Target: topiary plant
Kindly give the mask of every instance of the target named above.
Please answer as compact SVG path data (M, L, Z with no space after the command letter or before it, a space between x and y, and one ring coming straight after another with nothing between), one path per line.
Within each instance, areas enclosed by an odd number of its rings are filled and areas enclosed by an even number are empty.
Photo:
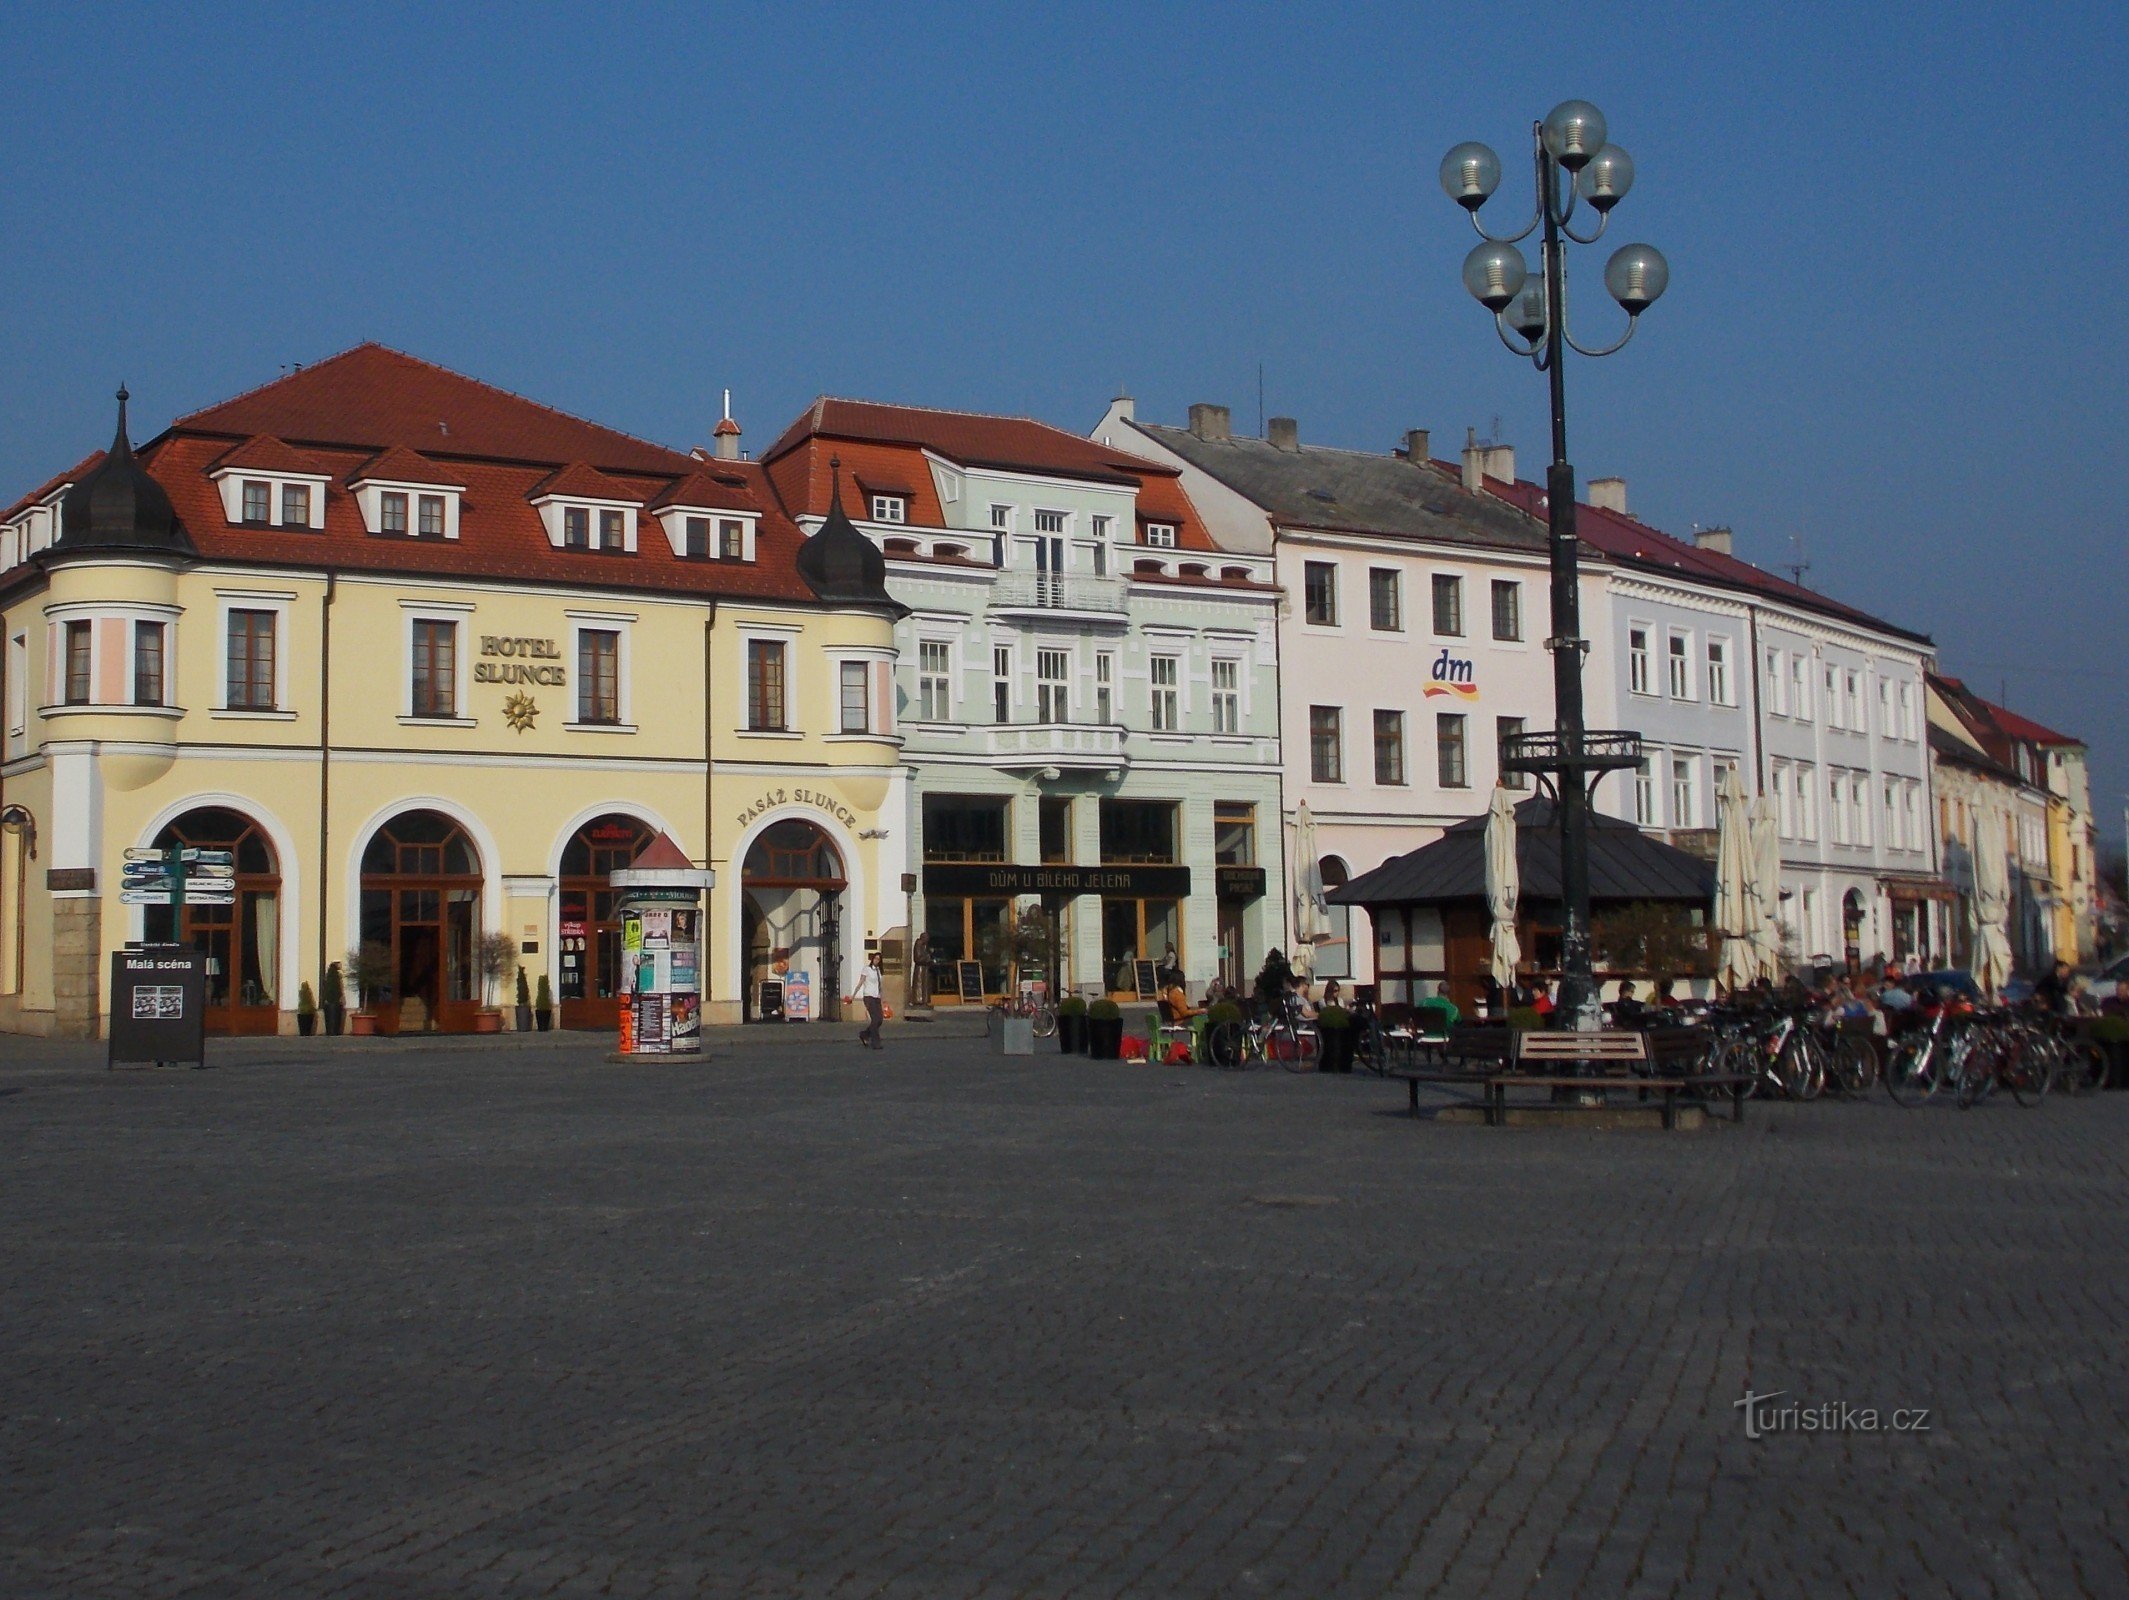
M1088 1003L1083 996L1069 995L1057 1002L1056 1010L1059 1016L1082 1016L1088 1013Z
M1222 1000L1208 1008L1207 1015L1208 1027L1231 1023L1240 1024L1244 1019L1242 1009L1237 1002Z
M1334 1005L1325 1005L1319 1009L1317 1019L1319 1029L1342 1030L1350 1027L1352 1018L1349 1011L1342 1007Z
M1115 1020L1120 1018L1122 1014L1120 1006L1113 1000L1105 998L1094 1000L1087 1008L1087 1015L1090 1020Z
M530 1008L531 998L527 975L523 966L519 965L516 970L515 991L515 1005L520 1008Z
M306 980L299 984L299 995L296 1009L299 1016L314 1016L317 1011L317 1006L311 986Z

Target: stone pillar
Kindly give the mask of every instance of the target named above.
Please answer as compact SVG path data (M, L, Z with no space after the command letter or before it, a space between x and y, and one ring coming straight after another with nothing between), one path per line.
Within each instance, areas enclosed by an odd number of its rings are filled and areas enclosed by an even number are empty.
M52 901L54 1036L63 1038L96 1039L100 1032L101 896L65 895Z

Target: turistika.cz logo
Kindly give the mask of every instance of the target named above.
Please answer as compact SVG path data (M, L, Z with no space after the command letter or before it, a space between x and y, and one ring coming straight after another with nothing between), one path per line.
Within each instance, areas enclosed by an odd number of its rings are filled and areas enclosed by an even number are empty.
M1732 1406L1743 1413L1746 1437L1755 1440L1786 1433L1922 1433L1931 1431L1932 1411L1928 1408L1901 1408L1886 1412L1841 1401L1776 1404L1787 1396L1786 1390L1760 1394L1749 1391Z
M1437 657L1424 690L1425 697L1451 696L1474 701L1478 698L1474 663L1470 659L1453 657L1444 649Z

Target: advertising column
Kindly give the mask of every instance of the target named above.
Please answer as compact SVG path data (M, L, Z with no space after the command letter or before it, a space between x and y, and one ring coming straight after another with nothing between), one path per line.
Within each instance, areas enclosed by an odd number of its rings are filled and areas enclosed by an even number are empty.
M621 965L620 1050L623 1055L702 1057L703 894L715 881L710 871L693 867L671 839L661 834L638 857L631 867L610 874L621 925Z

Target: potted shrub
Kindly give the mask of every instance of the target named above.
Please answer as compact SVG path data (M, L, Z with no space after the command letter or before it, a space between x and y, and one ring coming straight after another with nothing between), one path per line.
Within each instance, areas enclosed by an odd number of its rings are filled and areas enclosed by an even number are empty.
M368 940L350 950L346 962L347 971L354 983L357 996L357 1009L349 1019L351 1034L358 1036L375 1035L379 1030L380 1013L391 1001L392 962L389 948L380 941Z
M544 971L538 979L535 1015L537 1030L543 1032L551 1030L553 1018L553 1003L549 977Z
M481 982L482 1004L475 1017L475 1032L494 1033L501 1031L502 1018L501 1009L492 1002L495 987L517 960L517 943L512 937L498 930L491 930L476 936L473 946L473 964Z
M2090 1039L2106 1058L2107 1068L2104 1080L2099 1086L2105 1088L2129 1088L2129 1018L2110 1014L2094 1018L2090 1030Z
M514 1027L517 1032L532 1031L532 1011L531 998L526 971L520 964L516 969L515 988L515 1006Z
M1114 1061L1120 1058L1123 1029L1122 1010L1115 1001L1103 997L1092 1002L1087 1007L1085 1023L1088 1055L1093 1059Z
M341 964L336 961L329 964L323 977L321 1009L324 1019L327 1036L338 1036L343 1032L346 1018L345 990Z
M1089 1004L1082 996L1072 995L1061 999L1056 1007L1057 1019L1057 1038L1060 1052L1066 1054L1082 1054L1086 1047L1086 1022Z
M1317 1069L1322 1072L1350 1072L1353 1060L1354 1046L1351 1014L1344 1007L1326 1004L1317 1012L1318 1054Z
M310 984L305 980L299 986L299 995L296 1010L296 1018L299 1034L304 1037L313 1036L317 1023L317 1005Z

